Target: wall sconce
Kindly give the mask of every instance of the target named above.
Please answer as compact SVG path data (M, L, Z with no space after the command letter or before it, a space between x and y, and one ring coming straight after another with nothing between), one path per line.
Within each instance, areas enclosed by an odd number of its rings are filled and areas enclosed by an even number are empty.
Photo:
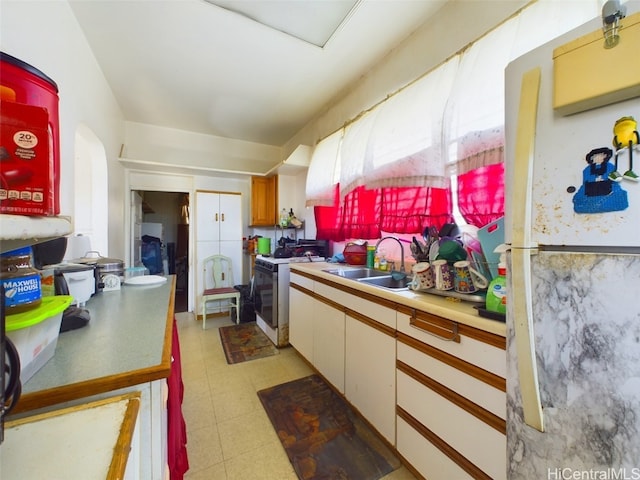
M602 9L602 13L603 29L605 41L605 48L609 49L615 47L619 42L620 38L618 32L620 27L619 22L626 14L626 7L620 4L620 0L608 0L604 5Z

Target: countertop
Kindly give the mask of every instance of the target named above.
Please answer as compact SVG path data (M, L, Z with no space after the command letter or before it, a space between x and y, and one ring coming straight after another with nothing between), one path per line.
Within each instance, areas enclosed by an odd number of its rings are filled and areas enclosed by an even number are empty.
M481 317L473 306L477 304L427 293L417 292L408 289L396 291L370 285L323 271L324 269L349 268L349 265L321 262L311 263L290 263L291 272L306 273L335 283L344 285L390 301L394 303L433 314L491 333L506 337L506 323Z
M163 285L133 286L123 284L120 290L101 292L90 298L85 307L90 313L90 320L87 326L60 334L54 356L23 385L21 397L12 415L115 390L141 384L168 377L170 372L172 332L174 304L175 276L171 275Z
M10 479L32 480L53 479L74 479L98 480L123 478L132 446L140 401L139 394L128 394L70 408L63 409L7 423L4 442L0 451L0 473Z

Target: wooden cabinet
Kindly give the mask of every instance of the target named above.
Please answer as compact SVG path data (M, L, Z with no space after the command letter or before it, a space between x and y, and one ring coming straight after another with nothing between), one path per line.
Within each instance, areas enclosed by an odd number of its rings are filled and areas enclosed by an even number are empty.
M277 214L277 197L278 193L277 186L277 176L269 177L251 177L251 226L273 226L278 223Z
M200 299L204 287L202 266L204 258L216 254L226 255L232 259L234 284L243 284L243 269L241 195L236 193L197 191L195 204L196 262L196 290L197 294L196 305L200 305Z

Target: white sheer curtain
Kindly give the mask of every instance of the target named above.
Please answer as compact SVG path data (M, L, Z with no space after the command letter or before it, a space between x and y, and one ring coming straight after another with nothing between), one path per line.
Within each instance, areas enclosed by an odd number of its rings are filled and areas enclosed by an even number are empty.
M504 131L504 70L511 58L511 48L517 31L515 22L509 21L488 34L462 53L455 81L444 111L443 139L447 152L447 163L451 168L451 173L464 173L475 168L503 161Z
M357 187L365 184L364 171L364 163L368 144L373 126L380 110L380 106L370 111L365 113L361 118L347 126L341 146L340 151L340 196L342 198Z
M510 61L597 16L599 8L597 0L573 1L542 0L533 4L477 41L462 53L456 78L444 112L443 138L447 148L447 163L451 175L464 173L476 168L501 162L504 158L504 70Z
M363 171L364 183L373 188L388 186L426 186L443 188L447 186L442 145L442 113L453 83L458 64L458 57L455 57L390 98L381 105L368 139Z
M449 176L503 161L504 133L504 69L511 60L600 15L599 0L538 0L467 48L464 52L443 64L356 120L346 128L341 142L332 136L319 143L313 156L307 182L307 205L332 204L335 184L339 177L341 198L362 184L372 188L383 186L424 186L447 187Z
M327 137L318 143L314 149L307 174L306 185L306 206L330 206L334 204L334 194L335 186L339 180L340 164L340 147L345 129L341 129Z
M563 1L553 0L540 0L529 7L525 9L515 18L509 21L516 23L517 27L516 38L511 47L511 59L516 59L531 50L601 15L601 6L605 1L593 0L567 0Z

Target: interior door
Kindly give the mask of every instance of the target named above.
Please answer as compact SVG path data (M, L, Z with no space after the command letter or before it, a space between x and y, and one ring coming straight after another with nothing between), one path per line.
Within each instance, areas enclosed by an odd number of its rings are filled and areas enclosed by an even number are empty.
M141 246L142 242L141 238L142 236L141 232L143 216L142 207L142 198L137 191L130 191L131 197L131 228L132 236L130 257L132 260L131 264L135 266L141 265Z

